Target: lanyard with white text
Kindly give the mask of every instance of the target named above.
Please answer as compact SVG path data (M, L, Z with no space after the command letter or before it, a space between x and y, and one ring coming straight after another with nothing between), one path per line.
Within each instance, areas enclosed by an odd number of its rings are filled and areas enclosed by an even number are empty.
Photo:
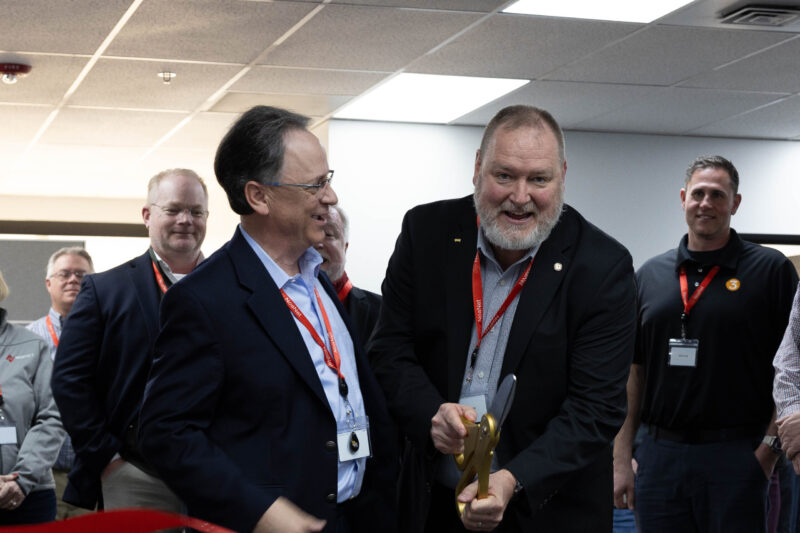
M282 288L280 291L287 305L294 316L304 325L311 335L313 339L321 348L324 354L324 359L327 366L336 372L339 380L339 391L341 396L346 398L348 394L348 387L344 376L341 371L341 359L333 334L328 317L316 287L314 291L318 305L322 314L327 333L330 340L331 350L329 350L312 325L299 308Z
M681 316L681 330L682 338L686 339L686 324L689 313L720 269L720 266L714 266L705 277L689 298L688 291L688 281L685 266L680 266L680 283L681 295L684 307L684 310Z
M47 328L53 341L54 347L58 348L59 340L57 335L50 316L48 314L46 321Z
M532 257L526 268L496 313L487 326L485 330L483 328L483 296L479 252L476 252L472 272L472 280L473 306L477 332L477 342L470 358L470 370L466 381L471 381L477 358L479 348L484 337L495 325L521 290L526 282L534 259Z

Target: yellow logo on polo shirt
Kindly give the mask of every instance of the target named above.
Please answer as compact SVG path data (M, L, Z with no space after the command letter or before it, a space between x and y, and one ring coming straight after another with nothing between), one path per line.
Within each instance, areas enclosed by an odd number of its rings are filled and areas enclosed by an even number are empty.
M740 289L741 283L737 278L732 278L727 281L725 285L728 290L731 291L736 291Z

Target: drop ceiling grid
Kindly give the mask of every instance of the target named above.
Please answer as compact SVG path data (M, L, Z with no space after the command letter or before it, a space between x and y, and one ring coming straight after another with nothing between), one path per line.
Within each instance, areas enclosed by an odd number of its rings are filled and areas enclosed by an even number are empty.
M146 0L108 48L106 55L225 62L247 64L314 8L313 3L278 3L244 2L236 0Z
M329 5L303 27L267 56L264 64L275 66L288 66L394 72L480 18L480 14L449 13L372 7Z
M510 3L508 0L333 0L332 4L351 5L365 5L410 9L442 10L451 11L470 11L487 13L504 5Z
M699 75L681 84L688 87L723 88L752 91L784 93L795 93L800 92L800 38L793 39L763 52L730 64L722 68Z
M620 83L667 86L712 69L744 55L752 53L791 37L787 34L653 25L609 47L547 75L546 79L566 81L583 81L605 83Z
M117 108L134 108L190 111L202 103L215 91L242 69L238 66L195 63L172 64L160 61L131 61L123 59L100 59L72 97L69 106L95 106ZM175 72L176 76L169 84L164 84L157 74L164 70Z
M358 95L385 78L391 72L361 72L338 70L310 69L256 66L231 87L230 91L317 95Z
M578 59L641 28L638 24L619 23L497 14L436 52L421 58L408 67L411 72L535 79L561 66Z
M576 125L578 129L668 134L681 135L703 126L769 103L778 99L775 95L729 91L706 90L664 87L655 90L640 102L585 121Z
M98 47L129 7L132 0L2 0L2 17L0 17L0 50L19 52L57 52L73 54L92 54Z
M699 135L724 136L775 139L797 139L800 135L800 96L793 96L771 105L700 128L691 133Z
M27 104L35 104L58 105L66 91L86 64L88 59L86 56L67 56L37 55L28 57L33 68L30 74L13 85L0 84L0 102Z
M74 108L64 108L41 138L41 143L57 145L90 146L138 147L141 153L159 139L184 118L187 114L174 112L132 111Z

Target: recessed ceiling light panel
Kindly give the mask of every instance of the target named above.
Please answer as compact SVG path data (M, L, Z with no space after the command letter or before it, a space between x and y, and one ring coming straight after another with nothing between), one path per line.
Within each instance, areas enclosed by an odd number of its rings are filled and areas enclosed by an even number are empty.
M693 0L609 0L602 2L594 0L520 0L502 11L508 13L601 20L628 22L649 23L662 17L691 2Z
M396 76L369 92L353 100L335 114L334 118L403 122L438 123L448 123L528 83L530 80L469 77L402 73Z

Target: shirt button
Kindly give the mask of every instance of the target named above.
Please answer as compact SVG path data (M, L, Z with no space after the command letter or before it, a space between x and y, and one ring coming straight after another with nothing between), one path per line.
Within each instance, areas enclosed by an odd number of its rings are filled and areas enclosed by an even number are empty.
M700 286L699 285L699 282L695 282L694 285L696 287Z
M501 285L499 286L504 286L506 285L506 281L505 280L501 280L499 284Z
M484 376L484 372L483 371L479 371L478 373L478 377L481 378L485 377Z
M703 270L702 267L700 267L697 269L699 273L702 273Z
M326 450L330 451L334 451L336 448L336 443L333 441L327 441L325 445Z
M326 497L327 502L331 503L335 503L336 501L336 494L332 493L329 493Z

